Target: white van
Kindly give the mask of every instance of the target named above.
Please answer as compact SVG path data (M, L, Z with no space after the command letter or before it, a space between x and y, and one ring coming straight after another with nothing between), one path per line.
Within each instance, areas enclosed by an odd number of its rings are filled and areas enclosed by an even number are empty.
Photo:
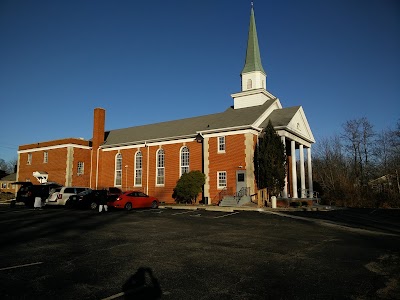
M90 189L86 187L58 187L60 188L56 188L54 192L50 194L46 201L46 205L67 205L68 207L68 201L70 196L75 195L81 192Z

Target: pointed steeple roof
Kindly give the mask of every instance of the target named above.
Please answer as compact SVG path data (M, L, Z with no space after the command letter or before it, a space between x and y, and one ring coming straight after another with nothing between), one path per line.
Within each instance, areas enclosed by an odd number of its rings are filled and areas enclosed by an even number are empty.
M241 73L241 74L256 71L260 71L266 74L263 68L261 61L260 53L259 49L258 40L255 21L253 3L251 7L250 26L249 24L248 40L245 65Z

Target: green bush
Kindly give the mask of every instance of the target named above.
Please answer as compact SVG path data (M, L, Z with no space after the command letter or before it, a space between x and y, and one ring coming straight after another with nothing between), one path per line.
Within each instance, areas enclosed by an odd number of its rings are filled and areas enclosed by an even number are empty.
M200 192L202 192L202 187L205 183L205 175L199 171L191 171L191 172L183 174L177 182L177 184L173 191L173 197L177 203L189 203L196 202L197 197Z

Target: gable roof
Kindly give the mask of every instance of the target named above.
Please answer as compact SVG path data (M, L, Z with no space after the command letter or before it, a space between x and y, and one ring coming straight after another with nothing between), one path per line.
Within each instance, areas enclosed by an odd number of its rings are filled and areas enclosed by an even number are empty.
M267 100L263 105L237 109L229 107L225 112L207 115L177 120L145 125L126 128L122 129L112 130L106 133L106 139L102 147L111 146L121 144L127 144L138 143L151 140L175 139L192 136L194 137L198 132L205 131L220 130L226 128L250 126L274 103L276 99L271 100Z
M1 178L0 179L2 181L15 181L16 179L16 173L12 173L12 174L7 175Z
M262 122L261 127L265 128L270 120L275 130L285 130L303 138L312 143L315 143L315 140L303 110L302 106L294 106L275 110Z

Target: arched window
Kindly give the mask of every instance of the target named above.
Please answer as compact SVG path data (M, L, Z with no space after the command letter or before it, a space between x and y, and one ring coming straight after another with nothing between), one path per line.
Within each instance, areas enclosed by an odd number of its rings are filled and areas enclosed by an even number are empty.
M115 162L115 174L114 185L117 186L121 186L122 184L122 157L121 153L119 153L116 155Z
M156 185L164 185L165 179L165 153L163 149L159 149L156 154L157 158L156 180Z
M135 186L141 186L142 184L142 153L141 151L137 151L135 155Z
M189 149L185 146L181 148L180 157L180 175L181 177L184 173L188 173L189 171Z
M247 89L252 89L252 81L253 80L249 79L247 81Z

